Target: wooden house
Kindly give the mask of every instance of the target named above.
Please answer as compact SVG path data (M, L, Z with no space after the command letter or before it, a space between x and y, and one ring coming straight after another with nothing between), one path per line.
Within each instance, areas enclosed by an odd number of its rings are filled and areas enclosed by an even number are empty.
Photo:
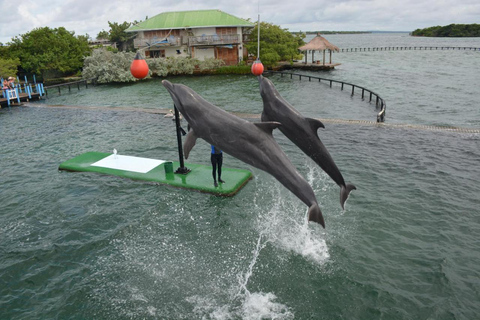
M248 21L218 10L197 10L195 11L164 12L130 27L125 31L135 33L134 45L135 49L144 49L146 56L154 58L163 57L190 57L202 60L206 58L213 58L225 60L226 65L236 65L247 53L243 43L248 30L253 28L254 24Z

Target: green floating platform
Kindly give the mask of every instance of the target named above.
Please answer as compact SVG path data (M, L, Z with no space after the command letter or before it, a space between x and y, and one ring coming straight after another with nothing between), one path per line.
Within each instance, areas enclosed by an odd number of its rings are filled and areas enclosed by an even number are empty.
M87 152L60 164L59 170L86 172L94 172L122 177L132 179L159 183L181 188L190 189L202 192L210 193L221 196L233 196L252 178L252 174L249 170L226 168L222 166L222 179L226 181L217 187L213 185L212 170L212 166L185 163L186 167L191 170L188 174L176 174L172 171L179 167L179 162L152 159L97 152Z

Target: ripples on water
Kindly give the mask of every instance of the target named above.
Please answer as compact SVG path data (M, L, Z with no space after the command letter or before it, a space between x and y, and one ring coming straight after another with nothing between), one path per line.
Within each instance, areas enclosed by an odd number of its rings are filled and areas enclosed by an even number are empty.
M137 319L141 318L204 319L316 318L331 319L474 319L479 312L480 272L479 215L480 141L479 134L470 134L346 124L329 124L319 134L347 180L357 186L342 212L339 202L339 187L277 131L274 136L313 188L325 217L327 230L305 222L307 207L269 175L250 167L256 177L234 198L225 198L96 174L58 172L59 163L83 152L119 149L119 153L153 158L176 159L173 122L160 115L107 108L99 110L27 107L0 111L0 128L3 139L0 149L1 177L0 208L0 301L2 319L54 318L93 319ZM329 118L375 120L375 108L357 97L314 83L278 78L273 79L280 92L305 115ZM171 101L159 89L158 80L134 85L107 87L102 86L47 100L59 104L77 99L77 105L96 105L169 108ZM261 106L256 80L246 77L210 77L208 82L198 78L174 78L175 82L187 83L210 100L230 111L259 113ZM451 110L442 103L437 114L427 98L422 102L433 117L420 112L411 115L400 87L403 72L399 72L397 82L377 81L370 75L365 81L389 103L387 122L458 125L462 112L451 119L440 110ZM347 62L328 76L361 77L349 67L359 56L333 55ZM191 161L208 164L209 145L200 141L191 153ZM226 155L225 165L245 168L244 164ZM478 123L478 118L472 113L464 117L466 127ZM392 68L388 78L396 76L392 66L378 62L376 71ZM123 92L142 87L142 95L127 95ZM377 52L361 59L383 59ZM472 97L462 93L462 106ZM438 72L438 77L452 73L451 69ZM424 99L417 95L411 98L412 103ZM153 92L157 95L155 102L147 95ZM237 85L245 95L235 94Z

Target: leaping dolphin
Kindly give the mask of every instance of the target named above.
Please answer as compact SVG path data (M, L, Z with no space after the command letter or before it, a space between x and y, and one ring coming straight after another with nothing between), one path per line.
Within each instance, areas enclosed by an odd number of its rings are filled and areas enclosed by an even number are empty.
M341 188L340 193L340 203L343 210L344 204L348 197L350 192L357 188L352 184L346 184L342 175L328 151L319 138L317 132L318 128L324 128L323 123L318 120L304 117L280 95L271 81L263 76L259 76L260 92L263 102L264 109L261 116L262 121L275 121L283 124L279 128L283 134L299 147L300 149L317 163Z
M211 104L189 87L181 84L174 84L164 79L162 83L170 94L176 106L187 121L191 129L185 138L184 149L185 158L187 158L197 139L201 138L210 144L214 145L226 153L244 162L271 174L275 178L309 207L307 220L319 223L325 228L325 222L314 193L311 187L299 173L274 139L272 135L273 130L281 125L277 122L270 122L252 123L229 113Z

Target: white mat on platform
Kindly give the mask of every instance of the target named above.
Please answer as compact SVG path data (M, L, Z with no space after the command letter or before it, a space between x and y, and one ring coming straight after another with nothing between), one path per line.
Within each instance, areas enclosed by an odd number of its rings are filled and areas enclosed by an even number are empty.
M113 154L90 165L92 166L101 167L120 170L127 171L142 173L146 173L158 166L167 161L153 159L136 157L132 156L116 155Z

